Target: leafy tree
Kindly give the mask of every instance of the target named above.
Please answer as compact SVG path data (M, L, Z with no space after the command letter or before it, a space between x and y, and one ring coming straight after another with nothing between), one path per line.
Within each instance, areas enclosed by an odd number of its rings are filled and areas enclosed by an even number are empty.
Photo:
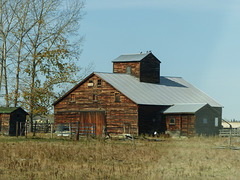
M78 35L79 29L79 24L84 14L84 2L77 0L0 0L0 43L1 54L0 71L0 89L4 79L6 106L8 106L12 103L15 107L22 104L29 112L31 119L33 114L42 113L47 114L52 103L58 95L57 88L61 92L61 85L74 83L81 78L79 72L85 72L79 66L79 56L81 52L80 46L82 42L82 37ZM10 88L10 93L8 92Z

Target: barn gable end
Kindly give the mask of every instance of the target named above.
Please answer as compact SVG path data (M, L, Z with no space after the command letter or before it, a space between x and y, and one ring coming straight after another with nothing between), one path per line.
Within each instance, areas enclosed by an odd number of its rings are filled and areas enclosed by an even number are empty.
M138 120L137 105L131 100L119 91L110 85L105 81L94 73L86 79L73 89L64 96L61 100L56 102L54 108L55 120L55 124L63 123L76 122L83 122L83 112L87 112L91 113L104 112L105 116L105 120L103 120L101 129L97 135L101 135L104 127L107 131L112 134L121 134L127 131L134 134L138 134ZM87 121L89 122L98 123L98 117L94 115L95 117Z

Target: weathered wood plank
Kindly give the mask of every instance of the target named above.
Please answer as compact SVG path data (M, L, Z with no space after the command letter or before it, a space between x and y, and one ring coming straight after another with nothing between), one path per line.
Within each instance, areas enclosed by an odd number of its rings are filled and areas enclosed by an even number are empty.
M80 86L61 101L55 105L54 109L55 115L55 124L62 123L66 123L72 121L78 121L77 113L81 111L105 111L106 119L106 128L109 132L114 134L123 133L124 129L124 123L128 123L131 124L132 131L136 134L138 131L138 109L137 105L125 96L120 92L115 89L110 85L95 75ZM120 93L120 102L115 102L115 93ZM93 87L88 87L89 81L93 82ZM101 80L101 86L97 86L98 80ZM94 93L98 98L94 101L93 97ZM74 94L74 100L76 101L72 101L72 94Z

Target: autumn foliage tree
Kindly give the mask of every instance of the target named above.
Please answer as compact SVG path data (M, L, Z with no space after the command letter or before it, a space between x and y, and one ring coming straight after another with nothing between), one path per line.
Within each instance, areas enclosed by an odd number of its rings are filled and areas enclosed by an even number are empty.
M6 106L24 106L29 113L31 118L36 113L48 114L52 103L56 98L59 91L62 91L63 84L71 84L80 79L81 72L85 72L79 67L79 56L81 52L80 46L82 42L82 38L79 34L79 24L84 14L84 1L76 0L0 0L0 50L1 56L0 69L0 92L5 94ZM5 92L1 87L5 86Z

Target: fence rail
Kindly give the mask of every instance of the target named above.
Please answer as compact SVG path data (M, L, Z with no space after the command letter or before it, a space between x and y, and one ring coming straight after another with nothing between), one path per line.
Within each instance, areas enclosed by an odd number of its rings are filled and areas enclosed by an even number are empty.
M49 123L39 123L35 122L34 124L33 122L33 126L32 129L33 127L33 132L38 133L51 133L51 126L53 126L53 124ZM24 124L26 123L20 123L21 128L22 127L26 126L24 127L27 128L28 132L32 131L30 130L31 128L31 124L30 123Z
M239 137L240 135L240 129L236 128L231 128L233 129L227 128L222 128L224 129L220 129L219 134L219 136L224 137L226 137L230 135L230 131L231 132L231 136Z
M96 124L94 123L79 123L75 122L77 123L66 123L58 124L56 130L57 135L60 136L69 136L74 135L78 133L80 135L86 136L87 135L96 136Z

